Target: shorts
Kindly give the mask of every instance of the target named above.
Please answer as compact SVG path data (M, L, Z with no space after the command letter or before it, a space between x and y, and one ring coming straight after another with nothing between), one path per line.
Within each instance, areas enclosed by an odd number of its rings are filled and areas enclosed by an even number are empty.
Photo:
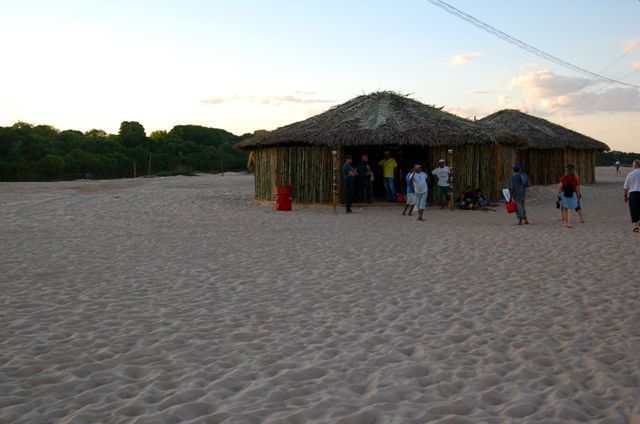
M416 203L416 197L415 193L407 193L406 198L406 204L409 205L415 205Z
M426 209L427 203L428 191L427 191L423 193L416 193L415 196L416 201L415 202L414 210L422 210Z
M437 185L436 188L436 197L439 198L443 197L447 197L449 192L449 186L441 186Z
M568 209L575 209L578 207L577 194L575 193L570 197L565 197L564 193L561 193L560 198L562 205L563 208Z

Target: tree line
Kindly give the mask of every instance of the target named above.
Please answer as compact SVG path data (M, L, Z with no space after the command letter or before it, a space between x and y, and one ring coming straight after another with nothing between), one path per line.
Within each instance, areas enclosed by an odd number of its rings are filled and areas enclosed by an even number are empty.
M625 166L631 166L632 162L636 159L640 159L640 153L613 151L612 151L606 152L597 152L596 157L596 166L613 166L616 161L620 161L621 164Z
M73 130L61 131L49 125L36 125L20 122L8 127L0 127L0 181L16 181L88 178L115 178L148 175L164 175L191 174L195 172L217 172L246 170L247 154L233 147L236 143L253 135L249 134L237 136L224 130L194 125L178 125L167 131L154 131L147 137L144 127L138 122L126 121L121 123L117 135L96 129L84 132Z

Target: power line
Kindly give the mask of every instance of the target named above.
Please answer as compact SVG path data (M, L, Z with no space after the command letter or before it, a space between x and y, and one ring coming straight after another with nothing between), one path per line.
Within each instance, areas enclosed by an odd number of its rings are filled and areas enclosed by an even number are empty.
M614 84L623 85L631 87L640 88L640 85L637 85L613 79L587 70L576 65L574 65L559 58L536 48L499 30L492 26L483 22L468 14L441 0L427 0L432 4L441 8L451 14L458 17L463 20L468 22L481 29L513 45L549 61L557 64L563 67L598 80Z

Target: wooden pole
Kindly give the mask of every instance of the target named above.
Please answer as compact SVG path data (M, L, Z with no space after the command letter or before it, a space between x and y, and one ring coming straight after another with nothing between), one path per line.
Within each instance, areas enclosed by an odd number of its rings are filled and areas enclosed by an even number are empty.
M454 207L454 202L453 198L454 194L454 178L453 155L453 149L448 149L447 153L448 157L449 175L449 192L448 205L449 209L453 211Z
M337 215L337 175L338 171L337 156L337 151L333 149L332 154L332 162L333 166L332 179L332 195L333 213Z
M136 163L137 162L133 161L133 177L135 178L137 177L136 172Z
M151 174L151 153L149 153L148 166L148 175L150 178Z

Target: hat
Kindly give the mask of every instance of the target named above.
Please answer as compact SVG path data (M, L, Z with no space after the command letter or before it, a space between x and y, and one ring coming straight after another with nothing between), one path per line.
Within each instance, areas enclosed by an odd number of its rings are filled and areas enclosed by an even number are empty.
M444 159L441 159L437 162L442 163L446 162L445 161Z
M569 163L566 165L566 168L575 169L575 166L573 164Z
M422 168L422 165L419 163L417 163L413 166L416 168Z

